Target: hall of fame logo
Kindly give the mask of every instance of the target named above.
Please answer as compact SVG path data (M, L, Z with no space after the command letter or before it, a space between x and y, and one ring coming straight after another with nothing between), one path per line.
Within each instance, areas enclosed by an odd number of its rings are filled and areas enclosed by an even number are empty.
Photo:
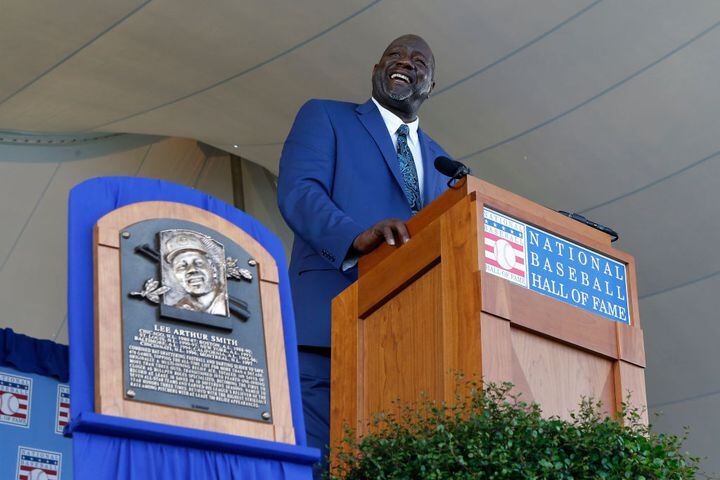
M527 287L526 242L526 230L525 225L506 216L497 213L486 208L484 212L484 236L486 269L488 273L501 277L513 283Z
M30 411L32 388L32 379L30 378L0 372L0 423L21 427L29 427L30 421Z
M70 411L70 386L63 384L59 384L57 387L56 408L55 433L59 434L63 434L64 427L69 423Z
M59 480L61 473L61 466L62 454L57 452L47 451L20 446L18 449L18 454L16 480Z

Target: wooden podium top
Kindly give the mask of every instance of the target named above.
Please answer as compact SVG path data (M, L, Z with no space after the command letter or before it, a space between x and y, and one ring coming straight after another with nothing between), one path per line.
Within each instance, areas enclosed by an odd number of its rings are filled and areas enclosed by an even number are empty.
M611 246L610 238L607 234L571 219L553 210L477 178L469 175L439 197L407 222L410 235L417 233L436 219L456 203L468 195L473 195L481 199L483 203L509 214L521 217L527 222L551 231L558 235L582 244L625 263L635 263L631 256ZM359 262L359 275L362 276L394 251L395 247L383 244L374 252L361 258Z

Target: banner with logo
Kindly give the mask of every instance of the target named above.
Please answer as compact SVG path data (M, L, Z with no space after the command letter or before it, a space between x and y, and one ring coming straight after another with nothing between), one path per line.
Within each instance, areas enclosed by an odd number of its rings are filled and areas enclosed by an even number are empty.
M2 439L0 451L0 479L27 480L68 480L72 478L72 441L62 435L64 426L69 422L70 393L69 386L49 377L19 371L3 365L0 369L0 438Z
M626 265L599 253L491 209L484 208L484 235L486 271L518 285L615 321L630 324L626 273Z

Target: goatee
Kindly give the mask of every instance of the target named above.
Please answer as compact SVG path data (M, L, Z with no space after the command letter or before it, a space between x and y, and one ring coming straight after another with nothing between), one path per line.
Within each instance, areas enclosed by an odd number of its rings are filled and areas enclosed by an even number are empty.
M407 99L411 96L412 96L412 91L401 94L396 94L391 92L387 95L392 99L398 101L403 101Z

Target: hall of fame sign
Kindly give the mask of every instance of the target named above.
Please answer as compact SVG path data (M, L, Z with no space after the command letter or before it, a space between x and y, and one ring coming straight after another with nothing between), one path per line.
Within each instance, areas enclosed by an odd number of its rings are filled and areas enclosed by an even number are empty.
M18 455L16 473L16 480L61 480L62 453L20 446L18 449Z
M486 271L515 284L618 322L630 325L627 285L627 272L626 265L606 256L488 208L484 208L484 243Z
M30 423L30 409L32 401L32 378L0 372L0 423L20 427L29 427Z
M67 424L68 426L70 414L70 387L66 384L58 384L56 394L55 429L55 433L62 435Z

